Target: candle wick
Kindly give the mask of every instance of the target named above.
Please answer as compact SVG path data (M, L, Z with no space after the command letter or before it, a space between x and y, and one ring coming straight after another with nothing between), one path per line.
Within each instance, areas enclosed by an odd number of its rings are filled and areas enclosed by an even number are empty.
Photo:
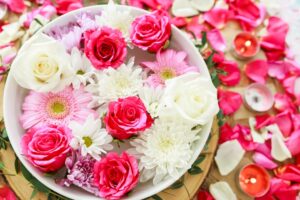
M259 97L258 96L254 96L253 99L254 102L257 103L259 102Z
M250 40L247 40L245 43L246 48L247 47L250 47L252 43Z

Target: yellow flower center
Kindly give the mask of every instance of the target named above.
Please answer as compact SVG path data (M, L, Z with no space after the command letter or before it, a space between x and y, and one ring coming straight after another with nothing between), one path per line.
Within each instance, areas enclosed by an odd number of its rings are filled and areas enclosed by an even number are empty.
M171 148L172 148L174 144L172 140L169 138L162 138L160 141L159 145L160 147L163 151L167 151Z
M69 105L68 105L66 100L60 97L53 97L53 98L49 100L47 104L47 109L46 107L49 116L52 118L59 119L61 119L65 117L69 114Z
M82 138L86 147L90 147L93 143L92 139L88 136L85 136Z
M160 75L163 80L167 80L175 77L176 76L175 72L171 69L169 68L165 68L167 69L163 69L160 74Z

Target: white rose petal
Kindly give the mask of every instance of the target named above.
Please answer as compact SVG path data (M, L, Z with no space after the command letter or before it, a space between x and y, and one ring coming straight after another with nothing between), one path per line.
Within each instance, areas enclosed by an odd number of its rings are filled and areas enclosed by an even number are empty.
M11 42L16 40L23 36L25 32L21 29L21 26L19 22L15 22L3 26L2 29L3 29L1 33L0 34L0 46L5 45L6 45Z
M216 154L215 159L217 165L220 172L220 174L224 176L229 174L231 171L235 169L235 168L239 163L244 155L245 151L237 140L236 139L234 140L228 141L220 145Z
M217 96L217 91L211 81L209 77L205 77L203 74L197 73L188 73L166 81L166 85L165 92L162 98L162 103L166 109L171 109L181 118L191 123L203 125L207 123L217 114L219 110ZM161 110L164 112L164 109Z
M28 45L28 43L23 47L23 51L19 52L18 56L15 59L11 68L13 74L18 84L27 89L36 90L34 91L41 92L58 91L63 89L70 84L71 80L74 76L74 74L71 68L71 60L70 56L66 51L63 45L57 41L41 33L36 36Z
M216 0L191 0L191 5L198 10L204 12L209 10L212 9L213 5L214 7L215 1Z
M249 119L249 124L251 132L251 136L252 136L254 142L260 143L264 143L268 136L268 131L264 131L261 133L257 132L255 129L256 122L255 118L251 117Z
M198 14L198 11L194 8L189 0L175 0L172 7L172 12L174 16L181 17L188 17L193 16Z
M210 185L209 190L211 194L215 199L216 200L237 200L237 198L235 194L232 190L228 183L223 181L221 181Z
M273 125L267 126L266 129L272 133L271 144L271 154L274 159L281 162L287 159L292 157L291 154L291 153L287 147L284 142L284 138L278 126L279 125L274 124Z

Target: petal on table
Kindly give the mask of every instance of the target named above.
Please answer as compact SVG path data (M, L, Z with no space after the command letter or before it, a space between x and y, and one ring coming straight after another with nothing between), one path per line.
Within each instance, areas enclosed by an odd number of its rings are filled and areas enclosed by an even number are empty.
M268 70L268 65L266 61L264 60L256 60L251 62L247 64L246 63L246 67L245 72L248 78L255 82L262 83L262 84L266 83L266 81Z

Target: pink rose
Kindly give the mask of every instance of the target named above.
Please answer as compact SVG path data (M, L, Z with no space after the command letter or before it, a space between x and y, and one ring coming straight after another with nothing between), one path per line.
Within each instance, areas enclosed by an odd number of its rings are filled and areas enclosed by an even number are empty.
M159 10L149 14L140 16L135 19L132 24L130 37L132 41L133 44L140 48L144 50L147 50L151 52L156 52L164 47L166 43L169 39L171 34L171 25L170 20L166 13L160 10Z
M21 145L23 153L33 165L39 169L44 172L52 172L57 170L64 166L65 161L67 156L70 151L69 142L69 138L71 134L70 130L63 126L50 125L48 126L44 126L28 130L26 134L22 138Z
M126 57L127 52L125 39L122 37L122 33L118 30L109 28L105 27L95 30L90 30L84 33L85 43L85 53L93 65L97 69L104 69L110 67L116 68L120 66L124 61Z
M153 122L153 120L150 115L147 111L142 101L136 95L131 97L124 98L122 99L118 99L118 101L114 101L109 103L109 109L107 114L104 120L105 122L107 131L114 137L121 140L130 138L131 136L136 135L139 131L143 131L151 126Z
M136 158L124 152L120 156L114 152L110 152L103 158L95 163L94 168L94 177L95 185L99 188L100 196L106 199L110 199L115 200L120 198L131 190L137 185L139 177L138 164Z

